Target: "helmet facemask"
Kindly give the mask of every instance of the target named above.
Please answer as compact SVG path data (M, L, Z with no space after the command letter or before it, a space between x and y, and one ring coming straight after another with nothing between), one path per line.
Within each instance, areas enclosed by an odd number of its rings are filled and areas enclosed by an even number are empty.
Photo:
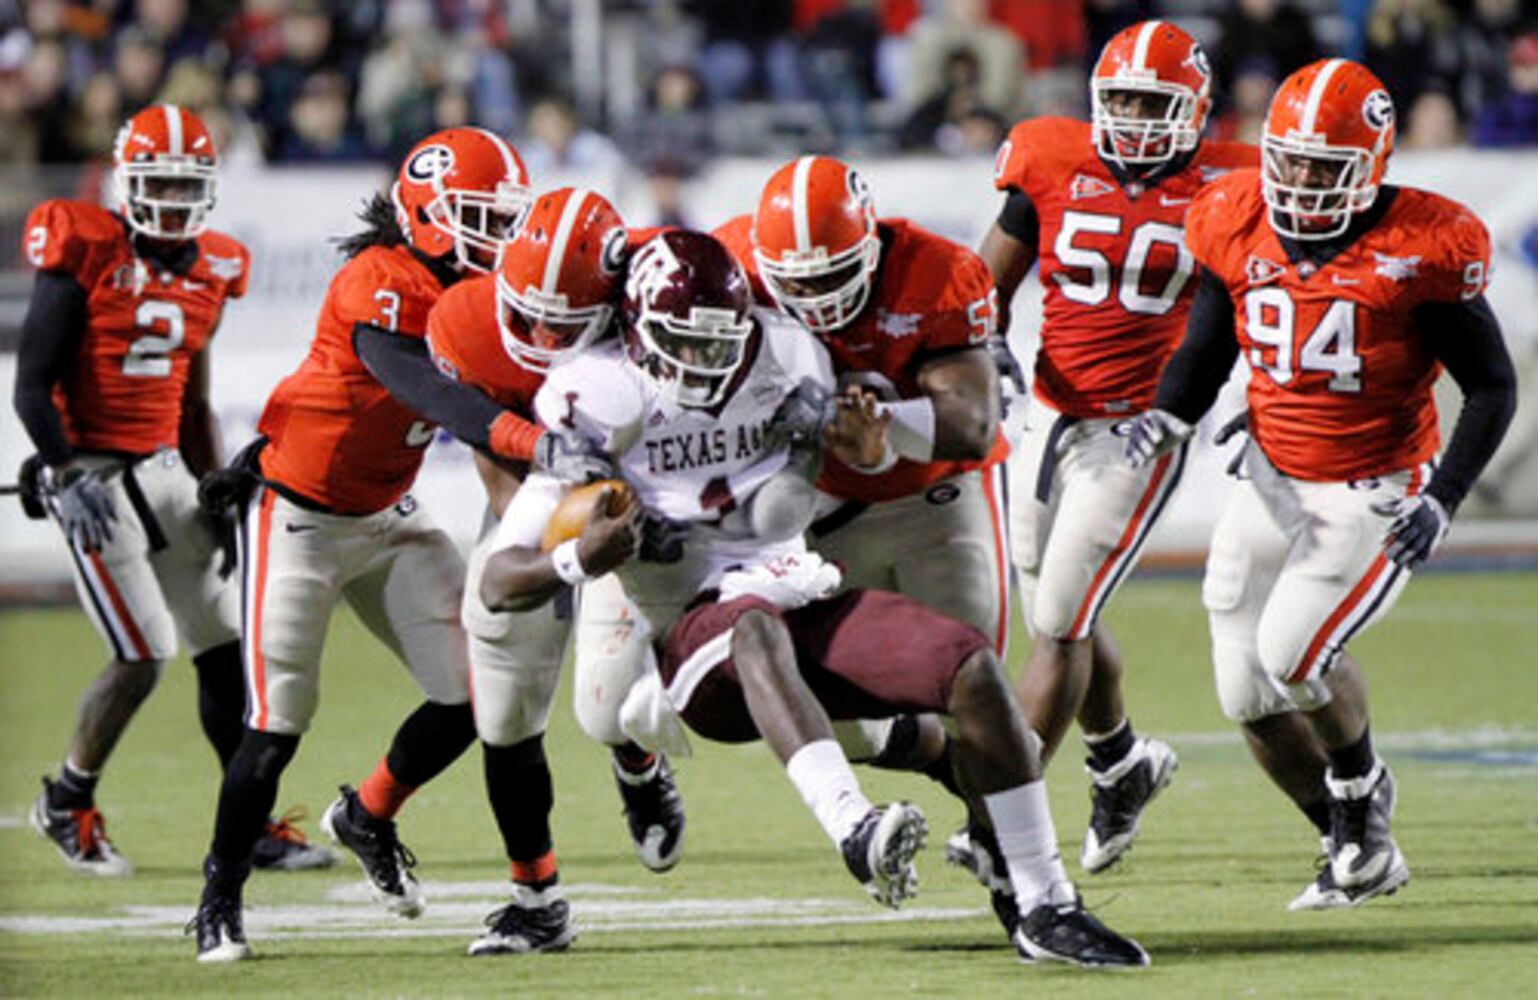
M1371 207L1377 195L1377 185L1373 180L1373 157L1364 149L1267 135L1262 140L1262 194L1271 214L1271 222L1277 233L1298 240L1322 240L1340 235L1348 228L1354 215Z
M786 251L777 258L755 249L755 258L767 290L779 308L816 333L830 333L848 325L861 311L869 299L880 257L880 242L875 233L869 233L852 247L830 257L822 246L806 251Z
M614 310L608 302L584 307L570 307L566 295L559 293L550 294L532 286L516 292L500 272L496 278L499 326L504 347L516 363L531 371L544 373L553 365L580 352L599 338L608 327Z
M642 366L660 385L664 394L681 406L695 408L710 407L721 401L733 376L742 363L752 327L751 319L731 309L694 306L687 321L657 310L644 309L634 326L643 351Z
M1190 87L1155 79L1133 80L1122 76L1094 80L1092 87L1093 140L1098 153L1105 159L1134 174L1146 172L1195 150L1200 140L1200 98Z
M150 238L165 240L191 240L202 234L207 229L207 219L216 201L217 169L209 158L190 155L162 154L145 154L142 159L120 162L115 171L115 181L123 206L125 217L133 231Z
M505 243L515 236L526 218L533 199L526 187L502 180L493 192L449 188L441 191L427 204L425 211L430 223L454 239L454 261L461 270L489 273L498 268Z

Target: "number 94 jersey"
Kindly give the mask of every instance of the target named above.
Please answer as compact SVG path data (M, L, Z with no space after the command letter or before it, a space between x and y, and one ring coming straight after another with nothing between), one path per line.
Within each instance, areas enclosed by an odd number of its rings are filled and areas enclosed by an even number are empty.
M249 254L243 245L222 233L207 231L197 238L197 259L183 275L164 272L137 256L123 220L96 204L52 199L37 206L28 217L25 237L28 259L36 268L71 274L87 293L87 318L77 361L55 391L71 446L81 449L142 454L178 445L183 396L192 359L205 348L216 327L226 300L244 295L248 282Z
M1251 436L1276 467L1294 479L1340 481L1376 477L1413 467L1432 458L1440 445L1432 389L1440 368L1422 340L1411 313L1422 304L1474 299L1483 294L1488 279L1489 239L1484 226L1464 205L1416 188L1382 188L1378 199L1392 198L1380 218L1340 252L1321 263L1291 260L1269 224L1258 171L1245 169L1217 181L1199 195L1187 216L1187 241L1198 262L1222 280L1234 305L1236 337L1251 370L1248 392Z
M1205 140L1185 168L1147 187L1121 183L1095 152L1089 123L1048 116L1018 123L998 152L994 187L1029 196L1039 219L1039 271L1044 290L1044 318L1033 392L1062 414L1087 419L1137 411L1151 405L1160 372L1181 338L1194 287L1194 263L1182 240L1183 218L1198 189L1230 169L1257 165L1259 154L1253 145Z

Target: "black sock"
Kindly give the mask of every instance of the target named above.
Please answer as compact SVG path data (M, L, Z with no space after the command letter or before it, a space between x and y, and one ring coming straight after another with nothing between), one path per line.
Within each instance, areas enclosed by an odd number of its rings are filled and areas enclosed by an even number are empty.
M99 779L99 775L85 775L73 770L67 761L61 765L58 780L51 785L48 796L48 807L57 810L67 809L74 810L90 809L94 804L94 791Z
M205 863L205 875L211 864L222 885L238 887L249 871L252 848L264 832L276 798L281 774L293 757L299 743L299 736L247 731L226 770L219 794L214 834L208 859Z
M509 859L516 862L532 862L551 851L553 844L548 818L553 807L553 783L544 752L542 735L536 735L511 746L503 747L484 745L484 769L488 796Z
M611 754L614 760L621 769L632 775L642 775L652 767L656 760L656 755L646 750L633 742L611 747Z
M451 705L425 701L398 728L386 758L391 775L402 784L418 788L438 775L462 755L475 740L476 736L472 706L468 702Z
M1364 727L1363 733L1357 741L1339 749L1328 751L1331 777L1338 781L1343 781L1364 777L1371 771L1376 758L1371 742L1369 729Z
M1299 808L1315 827L1321 836L1329 836L1331 827L1330 818L1329 799L1325 797L1307 805L1300 805Z
M1123 760L1134 749L1136 738L1128 716L1119 726L1108 735L1092 740L1086 735L1085 742L1089 752L1092 765L1097 771L1104 772Z
M193 658L198 676L200 722L206 737L218 756L222 770L227 768L243 737L246 694L240 642L233 641L204 652Z

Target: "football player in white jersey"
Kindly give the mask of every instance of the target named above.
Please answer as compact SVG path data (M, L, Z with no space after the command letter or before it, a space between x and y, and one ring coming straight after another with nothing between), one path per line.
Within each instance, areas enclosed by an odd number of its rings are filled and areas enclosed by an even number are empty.
M1033 742L987 636L899 594L854 590L834 596L841 574L806 549L800 532L811 515L811 491L786 486L804 475L791 441L819 442L833 380L826 351L799 326L766 310L752 310L746 278L724 247L706 234L674 230L653 238L632 257L625 292L623 344L599 347L551 371L535 398L535 412L546 426L589 437L609 453L639 502L615 511L601 494L581 534L542 553L538 543L569 487L552 477L533 472L505 512L481 580L480 595L489 608L520 612L538 606L567 586L613 571L659 642L660 663L646 665L620 708L620 724L640 744L679 752L687 743L683 723L705 738L733 743L764 738L859 882L880 902L896 907L917 888L912 861L926 834L923 815L907 802L877 807L865 797L834 735L831 721L933 711L954 717L959 775L994 825L1020 911L1011 938L1023 959L1059 959L1082 965L1144 965L1148 955L1086 912L1061 863ZM868 401L843 403L836 427L868 433L833 434L840 457L872 465L887 444ZM651 516L689 523L691 531L675 561L636 560Z

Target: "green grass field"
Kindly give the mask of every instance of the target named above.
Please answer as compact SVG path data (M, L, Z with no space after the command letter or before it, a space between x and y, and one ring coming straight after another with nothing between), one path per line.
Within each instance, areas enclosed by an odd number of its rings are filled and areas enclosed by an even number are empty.
M1252 765L1214 703L1204 620L1193 581L1131 582L1109 614L1128 658L1128 701L1140 730L1167 736L1183 758L1175 783L1148 815L1137 849L1115 870L1090 879L1076 865L1089 803L1074 743L1049 771L1059 835L1087 900L1110 924L1142 940L1155 962L1143 973L1103 974L1019 965L969 877L943 864L943 842L961 811L924 779L862 771L872 798L913 797L929 812L932 844L920 857L921 895L896 916L867 902L763 746L728 748L696 742L696 756L678 766L690 821L685 861L664 877L645 872L631 854L603 751L580 737L563 693L548 742L557 785L556 846L583 936L566 955L470 960L463 949L499 898L505 873L475 751L415 798L401 818L402 837L417 853L430 904L422 920L404 923L367 904L354 863L321 873L255 875L247 890L247 927L259 961L202 968L180 928L195 908L216 787L216 765L197 728L193 672L177 662L120 746L98 794L116 844L138 867L131 880L77 877L22 819L63 750L78 692L99 667L101 643L77 610L0 612L0 994L73 996L272 995L444 997L477 994L655 997L1117 995L1538 996L1538 574L1431 575L1412 584L1389 619L1352 646L1373 684L1375 733L1401 784L1396 833L1415 875L1404 892L1350 913L1288 914L1284 905L1312 876L1313 834ZM323 810L341 781L360 781L382 753L395 724L415 700L407 674L346 616L335 625L325 662L320 714L287 777L279 802Z

